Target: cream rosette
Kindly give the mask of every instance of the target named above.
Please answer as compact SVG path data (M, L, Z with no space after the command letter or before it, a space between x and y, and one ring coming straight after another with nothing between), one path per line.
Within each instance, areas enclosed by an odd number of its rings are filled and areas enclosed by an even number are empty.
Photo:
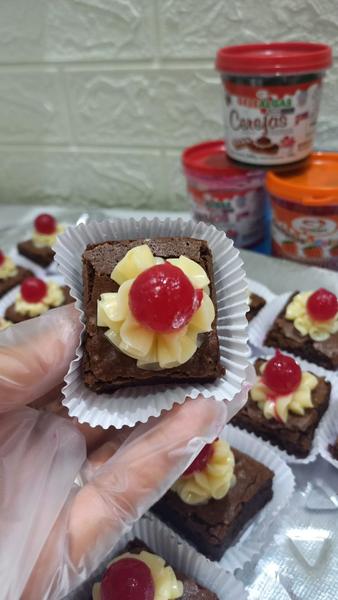
M149 568L154 586L154 600L175 600L183 596L183 586L182 582L178 580L171 566L166 566L165 561L163 558L147 551L141 551L139 554L125 553L117 557L107 565L107 571L111 565L123 559L133 559L139 560L142 562ZM96 583L93 587L93 591L92 596L93 600L101 600L101 583Z
M229 490L236 482L234 471L235 462L233 454L228 443L223 440L218 440L213 443L213 452L206 465L201 471L195 471L189 475L184 475L175 482L171 489L177 493L183 502L187 504L194 505L206 503L212 498L218 500L226 496Z
M112 271L111 278L120 286L117 293L102 293L97 308L97 325L109 328L105 333L106 338L123 353L135 359L139 368L150 369L159 369L172 368L187 362L194 354L198 346L198 336L211 330L212 323L215 318L215 311L214 306L208 294L208 286L210 282L204 270L200 265L184 256L177 259L168 259L168 262L177 267L186 275L194 288L203 290L203 298L200 306L193 315L188 324L177 331L168 333L160 333L144 326L135 319L129 307L129 292L137 276L149 268L167 261L160 258L154 257L149 247L145 244L131 249Z
M288 320L293 321L293 324L296 330L303 336L309 335L313 341L326 341L330 336L338 331L338 312L335 317L326 321L315 321L310 315L307 310L307 301L313 292L303 292L296 295L287 306L285 315Z
M0 266L0 280L3 280L12 277L16 276L18 271L16 266L13 260L9 256L5 256L3 263Z
M60 285L54 282L50 281L46 282L47 288L47 294L38 302L29 302L25 301L20 292L18 295L15 302L15 309L18 313L32 317L38 316L46 312L51 308L58 307L64 302L65 298L64 293Z
M41 233L34 229L32 239L34 246L38 248L43 247L51 247L56 241L57 236L64 232L64 226L57 224L55 232L49 234L45 234Z
M302 371L300 384L292 393L285 395L276 395L266 386L262 377L258 377L256 384L252 388L250 392L252 400L256 402L263 413L266 419L278 418L284 423L288 421L289 412L299 415L304 415L306 409L313 408L313 404L311 398L312 392L318 384L318 379L312 374L308 372ZM265 362L260 369L261 374L263 375L266 364Z

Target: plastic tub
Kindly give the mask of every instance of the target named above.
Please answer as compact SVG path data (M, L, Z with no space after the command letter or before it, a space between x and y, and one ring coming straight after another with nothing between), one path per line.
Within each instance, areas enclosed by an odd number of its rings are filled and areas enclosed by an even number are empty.
M192 202L192 209L195 218L214 225L228 234L234 241L237 247L247 247L255 244L262 240L264 235L265 192L264 186L265 172L251 169L246 169L231 163L227 157L223 140L214 140L189 147L183 152L182 159L183 168L186 176L188 193Z
M332 63L332 53L330 48L324 44L299 42L252 44L221 48L217 53L216 68L220 71L225 93L225 137L229 156L239 161L256 165L278 165L297 162L308 156L312 150L321 94L322 84L325 71Z
M275 173L270 170L267 174L266 185L271 198L272 212L272 246L274 255L295 260L306 263L338 270L338 153L313 153L304 168L288 173Z

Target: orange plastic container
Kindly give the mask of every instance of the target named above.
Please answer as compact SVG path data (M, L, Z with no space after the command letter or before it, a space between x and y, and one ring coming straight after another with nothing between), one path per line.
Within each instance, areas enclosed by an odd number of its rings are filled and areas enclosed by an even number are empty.
M338 153L324 153L318 152L311 155L305 166L300 169L281 173L269 171L267 175L266 184L271 200L272 212L272 246L274 255L314 265L338 270Z

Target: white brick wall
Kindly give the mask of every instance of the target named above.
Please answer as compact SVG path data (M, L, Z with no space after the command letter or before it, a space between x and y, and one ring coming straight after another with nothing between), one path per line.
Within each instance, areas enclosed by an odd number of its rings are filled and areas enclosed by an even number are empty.
M179 165L180 152L184 146L206 138L221 137L223 133L221 95L218 77L212 65L217 48L228 43L284 39L322 40L331 44L338 56L338 19L337 0L168 0L0 0L0 202L74 202L90 205L95 202L103 206L157 207L163 209L186 208L184 184ZM328 150L338 148L338 74L335 66L328 76L322 103L317 145Z

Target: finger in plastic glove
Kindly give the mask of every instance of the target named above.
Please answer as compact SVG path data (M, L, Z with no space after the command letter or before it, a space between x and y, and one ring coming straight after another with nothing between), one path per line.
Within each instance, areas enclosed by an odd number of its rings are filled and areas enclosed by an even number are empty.
M27 404L41 397L58 384L62 382L71 361L75 355L75 351L80 339L81 326L79 314L71 303L70 305L54 309L39 317L20 323L1 332L0 341L0 412L11 410L20 405Z
M246 375L244 383L242 385L241 389L235 396L231 402L225 401L227 405L228 409L228 420L229 422L240 409L246 404L248 397L248 393L254 384L256 380L256 373L254 368L252 364L249 364L246 368Z
M9 600L21 599L21 594L58 515L68 499L75 478L85 460L86 454L84 439L71 422L27 407L23 407L15 411L2 415L0 421L0 479L1 483L0 500L0 596ZM42 596L37 593L31 600L41 600Z
M73 497L55 523L53 530L42 552L23 596L23 600L61 598L76 587L94 571L122 535L173 483L206 443L213 441L224 426L228 411L224 403L200 397L194 400L190 400L146 424L137 426L134 432L104 466L96 470L94 477Z

